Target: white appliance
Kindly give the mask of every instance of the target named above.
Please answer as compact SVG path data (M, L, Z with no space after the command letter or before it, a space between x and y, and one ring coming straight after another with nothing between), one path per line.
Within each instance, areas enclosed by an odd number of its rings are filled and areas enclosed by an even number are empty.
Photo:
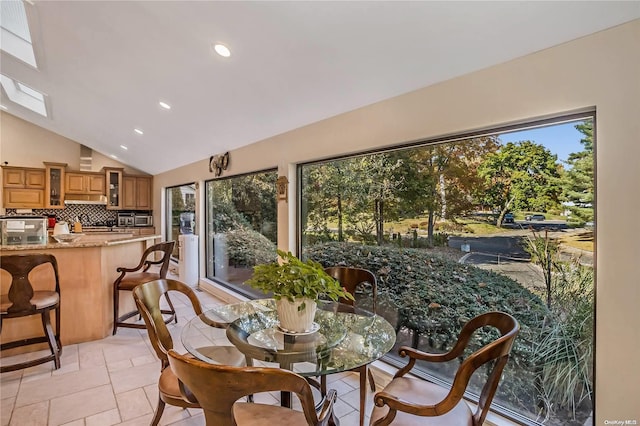
M199 250L198 235L186 234L178 236L179 256L179 280L184 283L194 288L197 287L199 279L199 269L198 265L199 257Z
M70 233L69 227L67 222L63 221L60 221L55 224L53 232L53 235L68 234Z

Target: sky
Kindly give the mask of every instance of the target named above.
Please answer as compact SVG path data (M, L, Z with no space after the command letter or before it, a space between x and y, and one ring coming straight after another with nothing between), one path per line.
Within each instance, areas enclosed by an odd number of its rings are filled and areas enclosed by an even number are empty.
M583 151L583 147L580 141L584 135L575 129L575 125L582 122L580 121L579 121L520 131L500 134L500 140L505 144L508 142L515 142L529 140L542 145L549 149L552 153L557 155L559 161L566 161L570 153Z

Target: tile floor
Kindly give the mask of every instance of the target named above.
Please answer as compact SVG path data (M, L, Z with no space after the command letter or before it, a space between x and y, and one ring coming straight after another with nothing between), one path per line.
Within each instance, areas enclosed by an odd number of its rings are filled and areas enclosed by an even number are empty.
M64 346L60 369L54 371L50 363L0 375L1 421L2 426L51 425L84 426L129 425L149 426L157 400L157 383L160 367L145 330L127 329L119 329L118 334L98 341ZM359 404L358 377L356 373L342 373L328 377L329 387L338 390L338 399L334 407L342 426L357 426L359 417L357 408ZM201 409L183 409L167 405L161 420L160 425L190 426L205 425L204 417ZM170 325L176 349L184 353L179 337L181 328L194 314L186 298L172 297L178 314L178 324ZM205 292L198 291L204 309L223 303ZM279 404L279 393L256 395L256 402ZM369 390L366 413L370 413L372 405L372 395ZM364 421L368 425L368 415Z

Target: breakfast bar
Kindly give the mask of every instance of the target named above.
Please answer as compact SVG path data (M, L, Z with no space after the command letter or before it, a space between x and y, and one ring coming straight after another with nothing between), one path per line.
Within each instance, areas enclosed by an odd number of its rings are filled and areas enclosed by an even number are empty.
M58 263L61 299L61 340L63 345L102 339L110 334L113 326L113 283L119 274L115 269L120 266L135 266L146 248L154 244L161 235L147 235L141 236L124 233L81 234L74 242L63 243L56 242L50 237L46 244L9 245L1 247L2 254L23 254L46 253L54 255ZM42 325L37 317L8 319L2 327L2 341L12 341L30 336L42 329ZM51 272L35 268L29 277L36 291L51 279ZM11 282L11 276L5 271L0 271L0 280L3 290L8 288ZM123 297L120 303L126 309L135 307L132 299Z

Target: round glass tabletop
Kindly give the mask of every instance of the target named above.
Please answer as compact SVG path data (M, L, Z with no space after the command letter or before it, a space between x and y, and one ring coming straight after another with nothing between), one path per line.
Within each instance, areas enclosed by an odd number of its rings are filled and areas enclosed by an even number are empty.
M352 306L329 301L319 301L315 319L314 329L306 333L293 334L282 331L279 327L273 299L262 299L217 307L194 318L184 327L181 336L182 342L188 352L200 359L209 362L217 362L208 350L211 346L228 344L225 337L250 359L276 363L285 368L306 376L329 374L352 369L372 362L387 353L394 346L396 333L392 326L383 318L370 312Z

